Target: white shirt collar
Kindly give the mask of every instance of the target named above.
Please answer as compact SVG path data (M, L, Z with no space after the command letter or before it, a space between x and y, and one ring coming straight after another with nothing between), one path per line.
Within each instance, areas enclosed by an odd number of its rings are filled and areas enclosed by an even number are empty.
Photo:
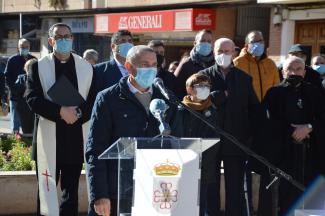
M128 72L124 65L122 65L114 56L114 59L122 75L122 77L124 77L128 75Z
M139 91L136 87L134 87L130 81L130 77L128 77L127 82L129 89L133 94L140 93L140 94L151 93L151 94L153 93L153 89L151 85L148 90L149 91L143 92Z

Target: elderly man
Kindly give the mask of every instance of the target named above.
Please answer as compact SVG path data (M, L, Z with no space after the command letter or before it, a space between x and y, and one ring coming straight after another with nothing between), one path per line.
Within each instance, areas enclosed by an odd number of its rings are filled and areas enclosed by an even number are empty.
M253 78L253 86L256 94L259 100L261 101L269 88L279 83L279 76L277 68L274 62L269 58L267 56L265 52L265 45L263 36L262 32L258 31L252 31L247 34L245 41L245 46L242 50L240 55L234 61L234 65L238 68L244 71L248 74Z
M214 64L214 58L212 48L213 39L211 30L202 30L197 33L195 37L194 46L190 53L190 56L181 61L174 73L176 80L177 88L174 90L178 97L182 99L186 94L186 84L185 86L186 81L190 76L199 71L209 67Z
M292 176L296 180L306 185L311 181L315 174L324 170L324 159L321 155L324 151L324 140L325 106L325 99L317 87L304 81L304 77L306 73L304 60L295 56L291 56L283 63L283 74L284 80L277 86L270 88L263 101L263 104L267 118L267 127L269 134L267 139L265 139L264 154L270 161ZM284 215L299 197L301 191L284 180L280 180L279 199L280 215ZM259 214L264 216L271 215L270 207L270 192L265 190L265 186L271 181L265 180L268 174L264 174L261 179L260 194Z
M113 56L112 60L101 63L94 66L96 73L96 87L98 92L107 88L117 83L123 77L128 76L128 71L125 67L125 63L127 54L129 50L133 47L133 38L131 32L124 30L120 30L112 35L111 42L111 48Z
M10 101L11 125L11 129L13 133L19 133L20 127L20 123L19 116L16 110L16 105L18 96L15 87L15 83L17 79L20 74L25 74L24 67L25 64L29 59L36 58L30 54L30 42L23 38L18 40L18 51L20 52L10 57L7 63L6 69L5 69L4 73L6 81L6 85L7 84L9 88L10 97Z
M304 46L300 44L295 44L289 49L288 56L289 57L295 56L303 59L306 65L305 66L305 70L306 72L304 76L304 81L308 82L314 85L319 87L321 86L321 82L320 75L311 67L309 65L306 61L307 59L307 52ZM280 65L279 69L281 76L282 74L282 79L284 79L283 74L283 72L281 67Z
M37 136L34 137L37 144L33 147L35 159L37 163L37 170L40 205L38 204L37 215L72 216L78 215L78 193L79 179L84 159L84 144L86 141L89 129L89 121L93 104L96 94L94 83L93 69L90 64L79 56L72 53L73 38L71 28L67 25L63 23L57 23L50 27L48 42L53 49L53 53L48 54L32 65L32 70L27 79L26 99L28 104L32 111L38 115ZM49 89L64 78L70 84L83 99L68 106L50 96ZM62 195L60 207L57 201L57 184L60 178ZM58 100L63 93L68 100L64 87L62 91L56 90ZM70 95L72 101L75 97Z
M251 120L248 116L255 116L259 111L259 102L254 91L252 84L252 78L244 72L233 65L232 60L235 49L233 41L227 38L220 38L215 42L214 51L216 64L200 72L206 74L210 77L212 84L211 91L217 91L226 101L217 107L218 113L218 122L220 128L234 136L245 145L249 144L249 140L251 137L250 128ZM221 136L221 150L218 156L219 161L216 165L216 169L220 169L220 160L224 162L225 178L226 204L226 215L231 216L236 216L243 215L244 209L244 195L243 186L244 174L245 154L232 142ZM212 210L217 208L217 212L220 207L220 199L209 203L214 206ZM219 194L220 174L218 171L217 180L218 184L216 188L216 193ZM218 215L216 211L210 215Z
M88 49L86 50L85 50L83 54L83 58L92 65L95 65L98 61L98 59L99 55L97 51L93 49Z
M126 58L125 66L129 75L123 78L116 84L98 94L93 110L91 122L91 128L88 142L86 150L86 156L90 189L90 195L91 209L89 215L110 215L114 216L117 215L117 190L118 186L117 177L118 170L116 160L99 160L98 157L102 152L113 144L119 137L151 137L159 134L159 130L157 122L149 111L149 105L151 100L157 98L163 98L159 90L152 85L157 73L157 60L155 52L151 48L141 45L130 49ZM124 199L123 204L127 210L131 211L131 194L123 194L122 199ZM129 182L130 189L133 182Z

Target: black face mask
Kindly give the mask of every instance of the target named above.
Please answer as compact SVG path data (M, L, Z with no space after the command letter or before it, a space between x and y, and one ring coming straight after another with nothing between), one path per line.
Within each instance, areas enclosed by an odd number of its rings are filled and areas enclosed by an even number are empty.
M296 75L290 75L290 76L286 78L286 82L291 86L294 87L298 87L301 82L302 82L304 78L302 76Z
M163 63L165 59L165 57L164 56L160 54L156 54L157 60L157 67L160 68L161 68Z

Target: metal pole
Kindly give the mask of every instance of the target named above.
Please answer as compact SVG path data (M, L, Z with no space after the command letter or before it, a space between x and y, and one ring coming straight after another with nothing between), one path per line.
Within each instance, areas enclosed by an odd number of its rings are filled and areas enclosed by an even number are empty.
M20 38L22 38L22 13L19 14L20 22Z

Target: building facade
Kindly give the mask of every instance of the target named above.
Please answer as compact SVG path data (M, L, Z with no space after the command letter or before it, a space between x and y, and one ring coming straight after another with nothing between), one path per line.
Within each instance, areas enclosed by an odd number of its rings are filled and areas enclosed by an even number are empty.
M192 48L195 35L200 29L207 28L212 30L215 38L226 37L232 38L239 47L243 46L245 36L249 30L261 29L268 40L269 36L270 5L262 6L257 5L256 0L210 0L206 1L200 0L179 0L176 5L175 0L133 0L119 1L97 0L61 0L62 4L55 8L49 4L50 0L9 0L1 1L0 25L4 27L4 31L0 32L0 54L9 55L17 52L17 42L21 32L22 36L32 41L32 51L36 56L40 57L50 52L47 40L47 30L55 22L65 22L71 26L74 36L74 50L80 56L85 49L94 48L100 52L100 61L107 60L110 55L110 38L113 32L119 29L128 29L135 35L135 44L144 44L153 39L160 39L165 42L167 49L167 62L179 59L183 53L188 52ZM120 25L119 20L113 23L112 19L123 19L123 14L134 14L133 21L129 23L135 26ZM141 25L146 22L138 19L150 19L146 28L135 29L136 25ZM210 11L207 13L199 13L203 11ZM158 30L158 25L164 25Z
M304 45L308 53L308 65L312 56L320 54L325 54L325 1L317 0L310 0L306 1L296 0L258 0L258 3L263 4L268 4L272 5L270 17L270 43L271 45L269 51L270 56L278 63L284 61L291 46L298 43Z

